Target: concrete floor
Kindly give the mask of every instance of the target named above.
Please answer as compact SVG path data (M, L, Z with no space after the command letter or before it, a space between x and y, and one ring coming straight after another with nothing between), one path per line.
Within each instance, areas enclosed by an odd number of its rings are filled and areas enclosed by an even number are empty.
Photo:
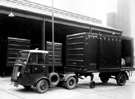
M135 99L135 73L134 71L131 78L130 76L129 82L128 80L125 86L119 86L117 85L115 80L111 78L107 84L102 84L99 78L98 79L98 74L95 74L94 80L96 83L96 87L93 89L91 89L88 87L89 83L89 77L88 77L83 80L79 80L79 82L75 89L72 90L68 90L62 87L60 87L50 88L46 93L42 94L37 93L37 91L33 88L29 90L25 90L22 86L18 86L18 88L17 88L12 85L11 86L10 77L0 78L0 99Z

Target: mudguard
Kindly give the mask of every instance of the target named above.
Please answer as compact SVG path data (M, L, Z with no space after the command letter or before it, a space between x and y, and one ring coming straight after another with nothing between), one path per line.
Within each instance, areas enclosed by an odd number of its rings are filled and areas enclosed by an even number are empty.
M34 82L34 86L36 86L37 83L42 79L44 79L48 81L48 85L50 86L50 82L51 83L47 77L42 76L42 77L37 78Z
M126 80L129 80L129 78L128 74L124 71L125 72L120 72L117 76L117 77L122 73L126 75Z
M67 74L64 74L64 78L63 76L62 81L68 81L66 80L70 77L74 77L73 76L77 78L76 75L77 74L71 73Z

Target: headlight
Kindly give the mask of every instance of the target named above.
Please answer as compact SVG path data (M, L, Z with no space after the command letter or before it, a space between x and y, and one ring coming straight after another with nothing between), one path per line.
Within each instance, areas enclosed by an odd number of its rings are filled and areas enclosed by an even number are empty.
M21 75L20 74L20 72L17 72L17 76Z

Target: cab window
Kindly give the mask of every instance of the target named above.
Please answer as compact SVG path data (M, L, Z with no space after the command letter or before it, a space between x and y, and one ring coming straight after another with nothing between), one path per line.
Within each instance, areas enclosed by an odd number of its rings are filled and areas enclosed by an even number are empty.
M38 64L44 64L45 62L44 55L46 54L40 53L38 55Z
M31 53L29 59L28 63L33 64L44 64L45 62L45 56L44 58L45 54L43 53Z
M31 53L29 59L28 63L33 64L37 64L38 62L37 57L38 59L38 54L36 53Z

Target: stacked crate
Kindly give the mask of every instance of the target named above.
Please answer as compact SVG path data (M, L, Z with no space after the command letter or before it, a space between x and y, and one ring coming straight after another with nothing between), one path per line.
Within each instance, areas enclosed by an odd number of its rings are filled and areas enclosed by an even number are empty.
M54 42L54 65L57 66L61 66L62 64L62 59L61 61L62 57L62 43L58 43ZM52 53L53 55L52 50L52 42L47 41L46 48L47 51L49 51L49 61L48 59L50 65L51 63L52 65L53 60Z
M9 37L8 36L7 43L7 60L6 64L7 62L6 66L9 67L14 66L15 61L17 56L17 53L21 50L26 50L30 49L30 40L26 39L15 38Z

